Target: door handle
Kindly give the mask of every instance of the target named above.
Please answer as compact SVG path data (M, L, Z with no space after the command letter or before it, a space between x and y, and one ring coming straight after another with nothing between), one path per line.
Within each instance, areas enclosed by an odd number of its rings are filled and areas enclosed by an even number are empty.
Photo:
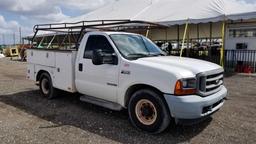
M83 64L81 63L79 63L78 69L79 71L83 71Z

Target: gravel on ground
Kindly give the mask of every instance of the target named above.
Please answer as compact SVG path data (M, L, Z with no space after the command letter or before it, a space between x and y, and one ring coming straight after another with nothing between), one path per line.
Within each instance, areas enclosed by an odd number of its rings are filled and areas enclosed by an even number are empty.
M8 58L2 58L0 61L0 143L16 143L41 144L52 143L56 144L61 143L75 144L90 143L94 144L101 143L141 143L145 144L170 143L206 143L247 143L251 144L256 143L256 77L243 76L239 75L233 75L226 77L225 84L229 91L228 99L220 110L208 119L198 124L190 126L185 126L179 125L175 126L171 126L164 133L157 135L153 135L137 130L130 125L128 118L127 111L125 110L119 112L113 111L97 106L88 103L80 102L78 96L69 94L61 94L58 99L48 100L41 96L38 88L33 82L26 79L26 62L12 61Z

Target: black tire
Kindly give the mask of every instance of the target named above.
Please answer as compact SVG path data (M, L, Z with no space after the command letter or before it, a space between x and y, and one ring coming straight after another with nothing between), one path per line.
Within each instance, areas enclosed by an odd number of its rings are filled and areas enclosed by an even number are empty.
M44 73L42 74L41 75L39 81L39 85L41 93L43 96L44 97L48 99L52 99L56 97L57 97L58 91L57 89L53 87L52 80L49 74L48 73Z
M164 100L161 97L163 96L149 89L143 89L134 93L131 97L129 102L128 107L129 118L132 124L132 125L141 130L147 131L147 132L156 134L161 132L165 130L169 125L171 121L171 119L169 111L166 105Z

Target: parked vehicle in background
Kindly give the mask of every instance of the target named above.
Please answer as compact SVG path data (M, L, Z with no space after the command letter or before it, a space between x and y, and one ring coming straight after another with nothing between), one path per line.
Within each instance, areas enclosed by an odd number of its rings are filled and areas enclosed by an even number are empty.
M5 57L1 52L0 54L0 58L4 58Z
M184 120L192 120L204 118L212 114L222 107L225 98L227 94L227 90L223 84L223 68L218 65L204 61L193 59L170 56L165 56L164 52L146 37L137 34L121 32L110 32L97 31L86 33L82 39L78 50L36 49L38 48L28 49L27 53L28 67L28 78L38 82L42 95L48 99L52 99L58 95L59 90L81 94L80 100L108 108L114 110L128 109L129 118L133 126L145 131L152 133L159 133L166 129L174 121L178 123Z

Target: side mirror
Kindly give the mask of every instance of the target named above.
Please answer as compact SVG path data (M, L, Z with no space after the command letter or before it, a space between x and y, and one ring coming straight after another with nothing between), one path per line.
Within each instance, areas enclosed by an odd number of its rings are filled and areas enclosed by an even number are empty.
M100 50L93 50L92 59L92 63L95 65L102 65L103 63L103 55L102 50L98 49Z
M112 53L108 53L104 52L100 49L96 50L93 50L92 61L93 64L96 65L109 64L116 65L118 64L117 57L116 55Z

